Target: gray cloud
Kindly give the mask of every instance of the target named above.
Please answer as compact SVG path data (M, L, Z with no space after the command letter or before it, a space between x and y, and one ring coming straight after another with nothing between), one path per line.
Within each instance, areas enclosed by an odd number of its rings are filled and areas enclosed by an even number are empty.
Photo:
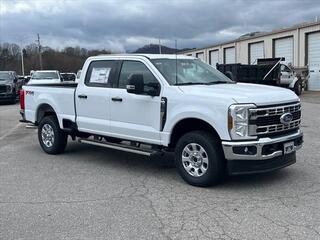
M34 42L37 32L41 35L43 44L56 48L61 48L68 45L79 45L84 47L112 49L116 51L132 50L144 44L157 43L160 36L163 44L174 46L174 39L178 40L179 47L199 47L235 38L244 33L255 31L265 31L306 21L312 21L320 12L320 6L317 1L273 0L266 1L242 0L229 1L223 0L134 0L129 1L119 0L94 0L90 1L80 0L0 0L0 42L6 41L27 44Z

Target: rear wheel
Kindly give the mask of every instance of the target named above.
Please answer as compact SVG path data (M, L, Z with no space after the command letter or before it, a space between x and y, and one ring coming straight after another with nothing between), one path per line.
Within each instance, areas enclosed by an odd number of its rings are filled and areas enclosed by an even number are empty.
M203 131L193 131L182 136L179 140L176 146L175 153L175 163L179 173L184 180L190 184L196 186L204 187L213 185L217 183L222 180L225 171L224 164L224 160L221 148L220 142L211 134L207 132Z
M57 154L62 153L65 149L67 142L67 134L61 130L57 119L55 116L51 115L52 116L47 116L42 119L38 127L38 139L41 146L44 151L49 154Z

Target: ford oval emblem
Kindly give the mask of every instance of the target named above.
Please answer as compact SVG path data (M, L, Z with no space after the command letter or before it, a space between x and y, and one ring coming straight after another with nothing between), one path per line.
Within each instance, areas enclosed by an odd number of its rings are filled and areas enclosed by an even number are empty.
M280 121L281 123L287 125L293 120L293 115L290 113L286 113L282 115L281 114Z

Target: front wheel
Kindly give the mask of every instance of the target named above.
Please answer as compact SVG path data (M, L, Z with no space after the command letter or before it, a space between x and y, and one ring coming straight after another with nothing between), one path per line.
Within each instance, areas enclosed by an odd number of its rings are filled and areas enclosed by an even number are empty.
M191 185L203 187L210 186L216 184L221 181L225 172L224 163L224 159L222 151L220 142L211 134L207 132L203 131L193 131L182 136L179 140L176 146L175 151L175 163L179 173L184 180Z
M44 151L45 152L49 154L54 154L53 155L61 153L64 151L67 144L67 134L61 130L58 121L56 117L52 115L43 118L40 123L38 127L38 139L41 146Z
M299 81L295 83L294 88L295 89L293 89L297 96L300 96L302 92L302 83Z
M17 96L15 91L14 89L10 100L11 105L12 104L15 104L16 102L16 100Z

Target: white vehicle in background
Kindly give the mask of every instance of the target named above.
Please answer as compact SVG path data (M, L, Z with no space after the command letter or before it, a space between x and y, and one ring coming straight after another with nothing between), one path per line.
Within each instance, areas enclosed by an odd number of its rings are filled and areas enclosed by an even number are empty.
M63 82L63 81L60 75L59 71L55 70L40 70L38 71L34 71L32 74L31 78L28 83L28 85L41 84L55 84Z

